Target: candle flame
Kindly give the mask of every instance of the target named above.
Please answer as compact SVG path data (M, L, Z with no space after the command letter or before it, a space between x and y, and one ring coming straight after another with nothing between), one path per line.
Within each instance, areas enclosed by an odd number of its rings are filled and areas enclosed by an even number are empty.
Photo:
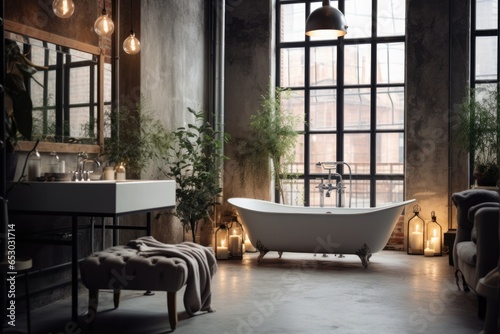
M236 231L237 230L233 229L233 235L236 235Z
M420 225L416 224L416 232L418 232L419 226Z
M221 240L221 247L225 247L225 240Z
M434 229L433 232L433 236L436 237L436 229Z

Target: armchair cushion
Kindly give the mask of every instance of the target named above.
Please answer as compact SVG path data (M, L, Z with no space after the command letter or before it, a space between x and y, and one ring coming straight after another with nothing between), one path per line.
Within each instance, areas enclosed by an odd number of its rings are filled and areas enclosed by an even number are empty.
M472 241L467 241L457 244L457 249L456 251L459 258L464 262L472 266L476 266L477 254L477 248L476 244Z
M468 219L473 225L471 233L471 240L475 243L477 243L477 226L478 225L474 224L475 220L475 215L478 210L484 207L489 207L500 208L500 203L496 202L485 202L473 206L469 209L468 214Z
M456 247L460 242L468 241L472 241L472 231L474 224L474 219L470 220L468 215L470 207L486 202L493 202L500 203L500 197L498 192L490 190L480 189L470 189L454 193L452 196L452 201L456 207L457 211L457 230L454 247L453 256L455 266L458 268L458 257Z

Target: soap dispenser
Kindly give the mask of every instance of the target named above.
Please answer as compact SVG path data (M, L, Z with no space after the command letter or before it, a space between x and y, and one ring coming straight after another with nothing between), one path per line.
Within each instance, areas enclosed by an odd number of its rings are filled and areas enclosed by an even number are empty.
M116 180L126 180L126 175L125 162L124 164L123 162L116 166Z

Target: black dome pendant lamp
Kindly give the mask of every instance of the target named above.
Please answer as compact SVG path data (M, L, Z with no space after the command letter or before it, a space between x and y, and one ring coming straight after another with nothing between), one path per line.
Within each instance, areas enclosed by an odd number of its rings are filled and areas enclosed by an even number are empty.
M337 37L344 36L347 32L347 26L345 18L341 11L331 6L329 0L323 0L323 6L313 11L306 20L306 35L313 37Z

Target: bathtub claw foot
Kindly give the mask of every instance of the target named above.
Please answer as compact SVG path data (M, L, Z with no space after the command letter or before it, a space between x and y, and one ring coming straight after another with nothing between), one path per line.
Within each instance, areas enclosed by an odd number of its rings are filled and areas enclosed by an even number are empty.
M268 249L264 246L260 240L257 240L255 248L259 251L259 255L257 258L257 262L260 262L263 257L269 252L269 249ZM282 253L281 251L280 258Z
M363 267L366 268L368 267L369 260L372 255L370 248L368 247L366 243L361 247L361 248L356 251L356 254L361 260Z

